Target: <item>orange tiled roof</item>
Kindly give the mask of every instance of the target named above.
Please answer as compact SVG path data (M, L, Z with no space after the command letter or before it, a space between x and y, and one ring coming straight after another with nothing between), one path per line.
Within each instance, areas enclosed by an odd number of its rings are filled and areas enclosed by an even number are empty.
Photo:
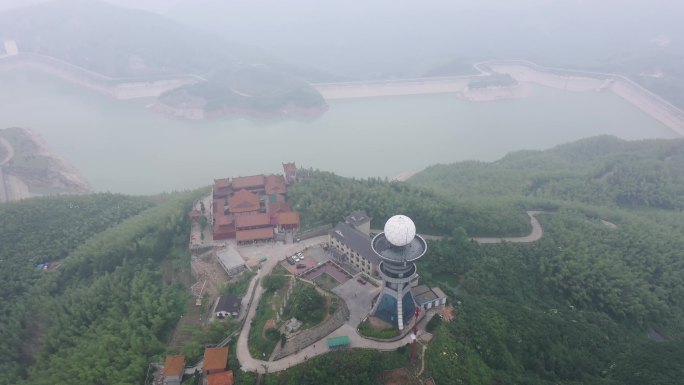
M259 187L263 187L265 183L265 179L263 175L253 175L255 176L239 177L234 178L232 183L233 189L237 190L241 189Z
M233 385L234 381L233 370L212 374L207 376L207 385Z
M288 211L290 212L281 212L277 214L277 221L279 225L299 225L300 221L300 217L298 212Z
M265 191L267 195L276 194L285 194L287 191L284 177L281 175L268 175L265 179Z
M235 221L236 227L239 228L261 226L270 225L270 220L268 214L258 213L260 214L242 215L237 217Z
M215 213L218 212L223 213L224 208L225 204L225 200L223 199L214 199L213 202L213 210Z
M230 180L229 178L226 178L222 179L214 179L214 187L217 188L229 188L231 185Z
M163 372L163 376L167 377L168 376L178 376L182 375L184 371L185 361L185 355L168 355L165 359L164 367Z
M270 203L268 206L268 210L269 214L274 215L281 212L286 212L291 211L291 209L289 205L285 202L276 201L278 202Z
M229 208L230 212L234 213L238 213L254 211L259 211L259 199L257 195L250 192L246 190L242 189L233 195L229 200Z
M229 347L223 347L221 348L205 348L203 366L204 370L208 370L225 369L227 365L229 351Z
M296 171L296 166L294 162L290 163L283 163L283 168L286 173L291 173Z
M215 218L215 225L218 226L229 226L233 224L234 223L234 219L232 215L217 215Z
M273 239L274 235L273 229L269 227L270 228L264 228L248 230L237 231L236 236L236 240L240 242L241 241L249 241L258 240Z

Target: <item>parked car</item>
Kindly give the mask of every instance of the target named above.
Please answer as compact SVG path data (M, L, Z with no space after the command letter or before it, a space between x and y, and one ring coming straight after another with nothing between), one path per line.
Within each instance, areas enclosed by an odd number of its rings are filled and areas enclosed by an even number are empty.
M286 260L288 264L293 265L295 265L295 261L290 257L289 256Z
M305 264L300 264L302 263L296 265L297 270L298 269L303 269L307 267Z
M296 255L301 259L305 258L304 257L302 252L298 252Z
M358 278L357 281L358 282L363 285L366 285L366 281L360 278Z

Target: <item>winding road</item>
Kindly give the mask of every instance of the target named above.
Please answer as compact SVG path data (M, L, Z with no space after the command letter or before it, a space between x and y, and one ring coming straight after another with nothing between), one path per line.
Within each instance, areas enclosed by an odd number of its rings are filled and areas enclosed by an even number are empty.
M527 211L527 213L530 218L532 229L531 233L525 236L519 237L471 237L472 240L480 244L493 244L506 242L515 243L529 243L537 241L543 237L543 230L535 215L548 213L544 211ZM431 240L436 241L444 239L447 236L430 235L418 234L426 240ZM379 233L383 231L379 229L371 229L371 233Z
M514 243L529 243L537 241L543 237L543 230L539 222L536 217L536 215L546 213L543 211L526 211L530 219L532 230L529 235L521 237L476 237L471 239L480 244L491 244L507 242Z
M371 348L381 350L394 350L412 341L409 335L399 340L390 342L379 342L366 339L357 334L355 325L345 324L320 340L296 353L275 361L266 361L252 357L249 351L248 338L251 327L251 322L256 313L256 307L264 291L260 284L256 289L255 294L248 311L244 325L237 342L236 351L242 370L251 372L264 373L281 371L304 362L310 358L329 352L326 341L327 338L342 336L349 336L351 342L350 347L357 348ZM279 261L274 259L268 261L257 275L261 277L268 275L273 268Z
M329 352L326 341L327 337L348 336L351 341L350 348L370 348L380 350L394 350L412 341L409 334L400 340L389 342L380 342L363 338L356 332L356 325L352 325L348 322L320 340L296 353L275 361L268 361L252 357L249 351L248 338L251 327L251 322L256 313L256 308L265 289L259 284L255 289L254 295L248 309L244 325L237 342L236 351L237 357L241 365L242 370L247 371L261 373L275 372L285 370L295 365L302 363L315 356ZM523 243L535 242L543 236L543 231L540 224L535 216L545 212L541 211L528 211L533 231L529 235L522 237L480 238L471 238L476 242L484 244L500 243L504 242ZM282 250L283 255L279 257L271 255L268 261L262 266L254 280L268 275L280 260L289 254ZM312 245L320 242L320 239L313 239L306 242ZM444 237L432 236L425 236L426 239L441 239Z

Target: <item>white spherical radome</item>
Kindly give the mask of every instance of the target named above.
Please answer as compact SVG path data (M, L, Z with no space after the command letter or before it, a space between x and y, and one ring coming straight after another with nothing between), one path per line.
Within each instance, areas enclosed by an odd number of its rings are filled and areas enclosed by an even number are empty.
M404 246L409 244L416 237L416 228L414 222L408 217L404 215L396 215L390 218L389 218L384 227L384 234L386 239L394 246Z

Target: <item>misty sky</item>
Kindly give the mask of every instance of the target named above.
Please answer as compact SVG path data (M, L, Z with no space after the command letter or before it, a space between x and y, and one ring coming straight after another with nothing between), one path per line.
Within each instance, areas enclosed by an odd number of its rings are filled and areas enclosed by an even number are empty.
M218 34L234 42L258 47L274 57L350 79L423 76L434 68L462 61L469 62L486 59L526 58L550 65L590 66L617 57L667 50L680 53L684 52L684 2L673 0L449 0L415 1L377 0L371 1L265 0L107 0L117 5L140 8L162 14L177 21ZM0 0L0 9L40 1L18 0Z
M569 63L589 64L616 55L624 55L636 50L660 49L655 42L665 41L669 49L684 49L682 42L684 35L684 5L678 1L595 0L591 1L535 0L461 0L405 1L379 0L370 1L262 0L173 0L149 2L153 8L170 17L212 31L237 42L255 45L292 62L318 67L342 76L367 78L384 77L418 76L437 66L461 59L471 60L524 57L554 65ZM122 4L138 4L131 0L110 0Z

